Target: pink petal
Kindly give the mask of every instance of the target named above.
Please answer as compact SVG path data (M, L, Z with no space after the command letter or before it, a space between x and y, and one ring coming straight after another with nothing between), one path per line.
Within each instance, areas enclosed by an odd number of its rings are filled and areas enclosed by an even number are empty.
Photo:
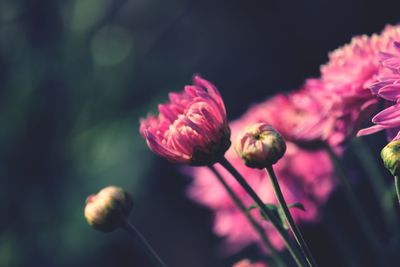
M400 104L396 104L382 111L373 117L372 122L376 124L383 125L381 126L395 127L400 125Z
M388 85L387 85L378 90L378 95L387 100L392 101L396 101L400 96L400 84L395 85L394 84Z
M373 126L359 130L356 136L358 137L372 134L380 131L386 128L380 125L375 125Z
M394 136L393 140L396 140L400 139L400 130L395 137Z
M219 92L213 84L212 84L208 81L204 79L199 75L195 75L193 78L193 83L196 85L206 89L211 97L215 100L223 112L223 114L226 114L225 106L224 105L223 100Z

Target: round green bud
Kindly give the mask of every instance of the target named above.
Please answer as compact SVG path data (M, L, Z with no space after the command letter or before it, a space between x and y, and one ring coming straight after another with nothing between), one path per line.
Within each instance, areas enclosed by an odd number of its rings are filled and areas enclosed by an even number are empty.
M381 157L383 160L385 167L391 172L393 176L398 176L400 173L400 168L399 164L400 160L400 140L396 140L389 142L381 151Z

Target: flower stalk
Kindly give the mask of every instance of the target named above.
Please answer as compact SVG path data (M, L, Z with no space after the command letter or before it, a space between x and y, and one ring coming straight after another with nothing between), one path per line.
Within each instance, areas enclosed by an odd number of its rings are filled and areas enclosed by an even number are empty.
M156 267L168 267L160 258L141 233L128 221L128 217L133 207L133 201L131 196L126 191L119 187L113 186L108 186L99 191L97 194L93 194L88 197L86 201L86 205L84 211L84 215L89 225L98 230L104 232L111 232L117 229L121 228L125 230L133 236L140 246L144 249L146 253L153 262Z
M125 218L122 218L122 228L132 236L142 248L153 262L154 266L161 267L167 267L167 266L158 255L149 243L137 228Z
M295 243L293 243L289 236L288 232L283 228L277 217L275 217L273 213L267 208L260 198L250 186L242 176L230 163L224 156L219 162L237 181L255 202L266 217L273 225L279 233L283 240L287 248L294 260L297 266L301 267L308 266L304 256L299 250Z
M400 205L400 187L399 176L396 175L394 178L394 183L396 191L396 193L399 205Z
M305 241L301 232L294 221L293 217L292 217L283 195L279 185L278 180L271 164L265 168L271 181L277 199L280 207L283 210L285 217L292 232L303 253L304 254L309 265L313 267L317 266L317 265L313 256Z
M275 249L266 235L264 230L262 227L248 211L246 207L240 199L236 194L229 186L224 179L220 174L213 166L209 166L210 170L214 173L218 180L227 192L235 204L241 211L245 216L254 229L260 237L266 249L271 253L272 259L276 264L276 266L281 267L286 267L287 265L280 256L279 252Z
M353 150L358 158L359 158L360 162L365 170L368 178L371 185L376 198L377 198L383 212L384 219L386 223L390 228L397 227L398 223L398 219L395 212L394 205L393 201L387 201L386 194L391 191L385 183L384 178L382 174L379 170L376 159L372 155L371 151L368 146L361 138L356 138L353 143L355 146Z

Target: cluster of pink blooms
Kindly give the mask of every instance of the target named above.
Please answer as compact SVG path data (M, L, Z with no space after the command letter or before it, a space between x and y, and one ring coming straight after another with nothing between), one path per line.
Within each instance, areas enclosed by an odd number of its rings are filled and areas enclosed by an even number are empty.
M300 89L287 94L279 94L261 103L254 105L242 116L228 125L223 101L217 90L212 84L198 76L194 77L193 86L186 86L184 92L169 94L170 102L159 106L159 115L146 118L141 121L140 131L153 151L173 162L204 166L215 164L227 149L225 156L244 177L265 203L276 203L275 196L265 171L246 167L230 145L230 133L233 141L240 131L249 125L260 122L267 123L279 131L286 140L286 154L274 167L287 203L301 202L307 211L293 209L292 213L296 222L309 222L317 220L320 216L320 208L328 199L335 186L333 167L324 146L329 145L335 152L340 154L345 143L357 133L363 124L371 118L380 98L390 101L392 105L374 117L375 126L360 131L359 134L367 134L384 129L397 133L400 126L400 107L398 103L400 94L400 43L394 42L400 39L400 26L387 26L381 34L354 37L351 42L329 54L329 62L321 67L321 77L313 79L308 79ZM234 204L225 190L216 180L211 170L205 167L190 169L194 180L188 190L189 197L214 210L214 230L216 234L225 238L227 249L234 251L252 243L259 243L259 238L245 217ZM254 203L233 177L217 163L216 168L245 205L249 206ZM270 223L262 220L257 210L252 210L252 214L260 221L273 245L280 250L284 247L282 240Z
M287 203L300 202L306 207L306 212L292 209L292 213L296 222L312 222L320 217L320 208L328 199L335 186L333 167L327 154L323 149L318 149L318 143L323 142L327 143L339 154L342 150L343 144L357 133L361 126L371 118L379 99L368 89L380 70L380 51L394 51L393 42L400 34L400 26L387 26L380 35L354 37L350 43L329 54L329 62L321 67L321 77L317 79L308 79L300 89L287 94L280 94L252 107L240 118L230 123L233 140L244 127L259 122L266 122L279 131L287 141L287 151L283 158L274 166ZM222 187L215 180L212 173L206 168L195 168L192 173L194 180L188 191L191 198L215 211L214 230L216 234L225 238L226 248L234 251L252 243L259 243L258 238L244 216L240 213ZM247 168L231 148L225 156L241 173L266 203L276 203L272 187L269 183L265 171ZM247 206L253 202L228 173L220 167L216 167ZM265 230L274 245L279 249L283 248L282 240L269 223L264 223ZM400 121L394 112L387 116L379 122L386 125L390 123L390 128L400 127ZM400 65L392 64L400 62L393 60L400 58L385 54L392 71L391 85L396 84L399 76L392 78L394 71ZM381 113L374 118L377 124ZM391 109L398 108L396 103ZM395 110L400 114L400 108ZM255 211L254 216L260 216ZM386 83L390 80L385 78Z
M365 35L354 37L350 43L330 53L329 58L329 62L321 67L321 79L324 93L329 95L331 106L332 104L332 115L338 119L337 123L341 124L342 131L347 136L351 136L358 131L362 123L371 117L377 105L378 101L375 95L371 93L369 86L378 74L380 67L380 53L394 51L393 42L400 37L400 26L387 26L380 35L374 34L370 37Z
M283 192L288 203L301 202L306 208L306 212L293 209L292 214L296 221L312 221L318 218L318 207L326 201L335 184L335 180L332 176L333 169L328 156L323 150L305 150L287 139L286 144L287 148L284 157L274 165ZM254 231L244 215L236 207L222 186L217 182L211 171L207 168L193 168L194 179L189 191L189 196L198 202L207 206L215 211L214 230L217 234L226 237L227 249L234 251L252 243L258 242L259 238ZM261 122L265 122L278 129L291 119L289 115L286 120L284 116L279 120L280 116L275 116L277 109L285 110L287 106L283 106L281 96L277 96L263 103L253 106L239 119L230 123L233 141L246 126ZM225 156L243 176L265 203L277 204L276 199L265 170L261 170L247 167L237 155L233 148L229 148ZM226 181L247 206L253 205L253 201L229 173L217 164L215 167L224 177ZM272 243L278 248L283 248L283 243L277 231L267 222L262 222ZM281 134L285 137L287 136L282 127ZM260 219L257 211L252 214Z

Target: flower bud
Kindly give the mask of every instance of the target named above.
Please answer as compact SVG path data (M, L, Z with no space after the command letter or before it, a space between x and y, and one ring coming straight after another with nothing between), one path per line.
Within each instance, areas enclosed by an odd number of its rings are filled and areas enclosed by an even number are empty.
M129 194L128 194L121 188L113 186L108 186L99 191L97 194L91 195L87 198L84 213L86 219L89 225L95 228L104 232L108 232L112 231L121 226L121 220L128 216L133 206L133 202Z
M400 168L399 164L400 158L400 140L393 140L384 147L381 151L381 157L383 160L385 167L391 172L393 176L399 176L400 174Z
M281 135L272 127L265 123L258 123L247 127L237 136L235 147L237 153L245 162L248 167L261 169L276 163L284 154L286 150L286 146L285 141Z

